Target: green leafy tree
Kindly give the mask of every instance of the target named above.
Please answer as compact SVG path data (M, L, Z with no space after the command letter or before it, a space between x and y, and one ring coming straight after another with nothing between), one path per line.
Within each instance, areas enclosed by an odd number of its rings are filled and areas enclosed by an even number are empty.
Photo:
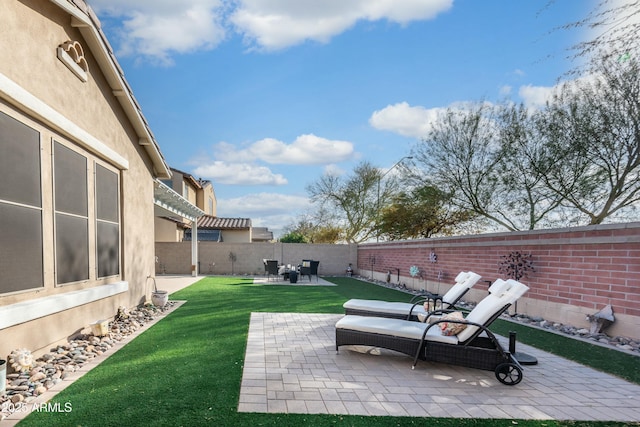
M293 231L288 233L284 235L280 238L280 242L285 243L307 243L305 236L297 232Z
M429 238L436 234L449 235L454 233L460 225L472 219L473 213L469 211L460 210L450 206L448 202L450 197L445 193L432 186L427 185L416 188L408 192L402 192L393 197L392 202L382 210L380 225L380 235L390 240L395 240L417 238Z
M289 235L293 236L297 239L301 237L305 243L337 243L342 240L342 229L336 226L331 225L331 221L326 221L326 215L321 208L314 215L308 214L303 214L296 223L285 228L286 233L285 236Z

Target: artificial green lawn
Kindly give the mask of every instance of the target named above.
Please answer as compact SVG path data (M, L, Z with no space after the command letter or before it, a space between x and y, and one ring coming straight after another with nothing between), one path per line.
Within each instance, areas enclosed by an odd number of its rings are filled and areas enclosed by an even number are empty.
M71 405L72 411L56 413L34 412L21 422L20 426L260 426L334 426L514 426L515 420L422 418L408 417L374 417L331 415L237 413L244 355L251 311L276 312L343 313L342 303L350 298L367 298L406 301L411 297L404 293L349 278L329 278L337 287L268 286L254 285L250 279L227 277L208 277L172 295L172 299L188 301L60 393L51 402ZM596 359L609 362L603 367L616 367L615 374L623 376L626 367L634 367L635 374L626 378L639 383L638 358L614 351L499 320L492 329L501 334L517 329L519 340L551 351L571 345L572 358L578 361L591 360L593 352L598 351ZM593 423L517 420L518 426L621 426L625 423Z

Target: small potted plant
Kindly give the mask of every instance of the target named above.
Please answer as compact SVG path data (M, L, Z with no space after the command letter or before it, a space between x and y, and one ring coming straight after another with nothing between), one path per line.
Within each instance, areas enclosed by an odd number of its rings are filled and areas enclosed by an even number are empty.
M157 287L155 277L151 276L147 278L151 278L153 282L154 288L151 299L153 304L158 307L163 307L167 304L169 296L168 295L168 291L162 290L158 290Z

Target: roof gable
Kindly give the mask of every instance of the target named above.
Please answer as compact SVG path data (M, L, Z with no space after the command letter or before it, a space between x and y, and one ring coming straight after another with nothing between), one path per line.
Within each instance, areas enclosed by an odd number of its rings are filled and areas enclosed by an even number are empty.
M105 35L102 31L100 21L87 3L83 0L49 0L70 15L71 25L78 28L87 44L87 48L92 52L114 95L121 105L134 129L138 138L138 144L143 147L152 162L153 172L156 177L162 179L168 178L172 175L169 167L161 152L158 144L129 85L110 45Z

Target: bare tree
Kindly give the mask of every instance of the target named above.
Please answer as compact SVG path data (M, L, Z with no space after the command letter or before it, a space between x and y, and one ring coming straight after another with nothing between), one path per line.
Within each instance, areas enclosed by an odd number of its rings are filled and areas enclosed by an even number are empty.
M307 191L310 195L311 201L324 208L332 210L333 217L332 224L323 224L341 228L344 240L348 242L359 243L367 240L375 235L379 201L386 203L394 183L393 179L384 182L378 198L378 187L380 183L381 173L379 169L374 167L369 162L362 162L356 167L351 175L346 177L326 173L315 182L307 186Z
M566 225L566 216L560 214L563 196L548 188L545 183L545 178L541 170L535 167L541 160L546 152L537 125L536 114L523 105L506 104L499 107L499 113L498 128L501 153L499 167L503 201L513 218L512 222L528 229Z
M516 230L520 228L505 202L511 184L503 179L501 166L509 152L500 149L495 107L484 103L479 103L465 110L449 110L440 116L425 139L412 150L415 165L414 174L418 179L439 189L451 196L451 203L461 209L471 211L508 230Z
M586 218L589 224L600 224L608 218L624 215L640 200L640 81L638 77L640 70L640 58L632 57L622 63L606 55L593 61L594 78L578 80L562 89L548 105L546 109L539 117L538 125L545 144L545 158L537 164L537 169L545 178L545 184L564 199L564 203L579 211Z
M634 55L637 55L640 44L638 37L640 33L640 0L600 0L596 7L581 20L569 23L563 26L564 30L578 28L589 30L590 34L587 39L573 46L574 57L585 57L602 56L602 52L606 52L606 56L623 61Z

